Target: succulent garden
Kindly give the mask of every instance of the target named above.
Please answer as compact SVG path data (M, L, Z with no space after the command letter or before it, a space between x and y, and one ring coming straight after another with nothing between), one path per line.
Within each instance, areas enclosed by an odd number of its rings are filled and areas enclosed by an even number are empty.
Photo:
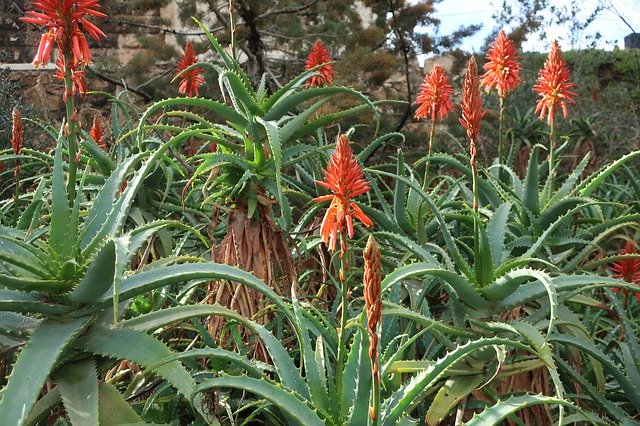
M484 57L469 58L461 86L438 64L423 78L412 114L427 125L418 159L407 155L405 135L380 125L388 108L402 101L373 99L354 88L334 84L333 57L320 39L310 48L304 71L272 91L265 76L256 83L241 66L233 32L228 46L200 25L216 57L201 61L189 42L173 74L181 96L139 106L122 94L90 92L84 70L92 61L89 41L104 39L99 0L38 0L22 19L43 31L33 65L54 62L63 97L67 118L59 125L22 117L14 108L9 148L0 152L0 423L8 425L224 424L235 425L495 425L634 425L640 421L640 151L623 151L594 168L588 153L575 156L575 146L584 140L563 128L579 95L558 42L553 42L540 70L525 70L516 47L502 30ZM110 120L82 124L79 98L105 96L111 105ZM530 90L537 99L523 110L513 108L513 92L523 85L523 71L538 75ZM35 150L29 143L29 128L37 128L51 139L53 150ZM483 104L497 105L494 138L481 137L488 109ZM212 100L202 88L208 71L216 75L221 97ZM441 153L435 140L446 140L450 149Z

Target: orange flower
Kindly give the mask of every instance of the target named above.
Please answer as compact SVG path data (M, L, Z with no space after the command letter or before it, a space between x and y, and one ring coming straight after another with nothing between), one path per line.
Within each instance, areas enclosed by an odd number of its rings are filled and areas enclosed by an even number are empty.
M547 58L542 69L540 70L538 79L536 84L532 89L542 97L537 103L535 113L539 113L540 119L543 120L546 114L548 123L551 127L558 105L562 108L564 118L568 118L567 102L572 103L576 102L572 99L578 95L570 91L576 84L569 81L571 76L567 65L562 55L558 42L554 40Z
M103 130L101 126L97 116L94 116L92 126L89 133L90 136L102 150L106 150L106 143L105 145Z
M468 137L473 141L477 138L480 128L480 123L485 113L482 108L482 100L479 88L480 87L477 64L473 55L467 63L466 72L462 90L462 101L459 105L461 109L462 116L459 122L466 128Z
M60 55L71 54L71 61L74 67L80 64L91 64L91 56L86 37L80 30L80 26L97 41L106 36L99 28L86 19L86 15L105 19L107 15L99 11L99 0L37 0L32 3L33 11L28 11L25 17L19 18L24 22L46 27L49 31L41 36L39 48L33 62L36 67L49 62L51 52L54 44L58 47Z
M353 202L354 198L369 191L370 187L349 145L349 138L345 135L340 135L334 152L324 173L325 181L316 181L317 184L330 190L332 194L313 198L316 202L332 201L326 212L322 222L320 234L324 243L329 245L330 250L335 250L338 234L346 231L351 239L354 235L353 222L354 217L360 220L365 226L369 227L373 225L372 219L366 216L359 206Z
M188 71L184 72L185 69L197 62L195 51L193 47L193 43L190 41L185 44L184 53L178 62L175 74L180 77L179 93L188 95L188 97L199 96L199 88L204 82L202 75L203 69L199 67L195 67Z
M614 273L613 278L621 279L627 282L635 284L640 284L640 258L632 258L630 259L624 259L614 262L610 267ZM637 252L635 245L632 241L627 241L625 245L620 252L620 254L636 254ZM635 293L635 297L640 301L640 287L639 291ZM616 293L620 291L619 287L611 289ZM626 293L625 289L622 293Z
M449 79L443 68L440 64L435 64L429 74L426 75L420 87L416 102L419 106L415 114L415 118L429 118L433 121L445 118L448 113L454 109L450 98L453 93L452 87L449 83Z
M64 102L69 95L75 96L77 94L84 95L87 91L86 79L84 70L73 64L66 65L63 56L59 56L56 62L56 71L55 78L64 81L67 68L71 70L71 81L72 83L71 88L67 87L63 95Z
M519 75L521 67L518 61L519 59L513 42L508 38L503 30L500 30L486 57L488 61L483 67L485 71L481 83L486 89L487 93L495 86L497 89L499 97L504 98L506 94L514 90L522 81Z
M333 80L333 76L335 73L331 64L331 58L327 49L321 40L317 39L312 48L308 56L305 68L306 71L314 68L320 66L316 71L320 73L320 75L315 75L309 78L306 83L307 87L320 87L326 85L331 85Z

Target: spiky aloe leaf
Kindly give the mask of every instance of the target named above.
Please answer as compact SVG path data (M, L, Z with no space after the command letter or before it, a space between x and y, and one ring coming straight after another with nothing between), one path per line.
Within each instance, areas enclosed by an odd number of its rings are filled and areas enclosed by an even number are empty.
M301 313L302 309L297 298L293 297L292 301L295 317L303 332L301 336L302 340L299 344L300 346L301 356L305 371L305 378L309 392L311 402L317 407L323 411L331 413L333 408L330 403L325 380L323 385L323 378L316 362L316 356L307 330L311 330L310 324Z
M590 196L607 177L627 162L639 156L640 156L640 150L638 151L634 151L623 156L610 164L606 165L601 169L591 175L580 184L577 189L578 194L582 197L586 197Z
M508 202L505 202L494 212L487 226L486 232L489 237L489 241L493 263L496 268L502 263L504 248L505 237L507 229L507 223L512 204Z
M336 424L344 424L347 418L346 424L367 424L369 416L369 404L372 385L371 366L368 355L368 351L369 345L368 340L364 335L363 328L358 328L355 334L353 342L350 348L346 363L344 368L343 395L342 393L341 418L342 422ZM364 321L364 314L361 319ZM348 413L346 417L344 413Z
M394 195L393 210L395 221L402 229L406 234L413 234L413 227L410 222L407 213L406 203L407 191L406 185L402 180L398 179L395 185ZM397 156L397 175L400 176L404 175L405 168L402 151L398 149Z
M327 413L310 407L309 403L293 392L276 383L263 379L257 379L245 376L237 376L221 375L223 376L205 380L195 388L194 395L209 389L216 388L233 388L252 393L269 401L277 407L282 413L286 415L289 424L297 424L307 426L323 426L329 417Z
M9 311L25 313L39 313L47 315L58 315L63 314L73 309L72 307L50 303L42 301L40 295L33 293L26 293L19 291L4 289L0 289L0 311Z
M468 422L464 423L465 426L474 426L493 425L498 424L510 415L523 409L534 405L545 404L553 405L558 404L573 408L582 414L593 424L601 424L597 417L584 411L570 402L561 398L551 397L540 395L527 394L520 396L515 396L505 400L500 400L495 404L487 408L482 412L476 415Z
M438 425L456 404L471 393L482 383L484 379L483 375L473 375L469 376L461 376L449 379L445 383L438 391L431 404L427 412L425 420L427 425L432 426Z
M401 267L386 276L382 283L382 287L383 291L409 277L417 275L428 275L436 277L440 279L447 284L448 291L452 290L457 297L469 305L477 309L487 309L490 305L488 301L481 296L472 283L463 276L451 271L441 268L436 267L431 263L420 262Z
M555 192L547 202L547 206L551 206L557 201L569 195L574 188L577 181L580 177L584 171L589 162L590 157L590 153L587 153L577 166L567 178L564 182L560 189Z
M539 150L543 148L541 145L535 145L531 151L527 169L527 172L524 184L523 202L524 206L536 216L540 214L539 175L539 171L538 158Z
M52 180L50 237L49 242L52 251L63 261L67 260L72 248L65 244L67 239L67 234L73 230L68 229L71 213L71 209L65 186L65 180L63 171L62 148L61 143L58 143L55 150L55 156Z
M172 350L163 343L147 334L130 328L112 328L94 324L89 331L77 340L75 346L79 349L92 353L118 359L124 359L132 361L145 369L160 363L172 354ZM169 382L187 399L191 398L195 385L193 378L180 362L174 361L157 367L153 372ZM204 406L201 400L194 405L198 411L206 420L209 416L208 410Z
M425 316L399 305L384 301L383 317L395 316L407 318L428 329L432 329L441 332L459 337L470 338L474 338L478 336L477 334L464 329L451 326Z
M18 229L23 230L37 228L41 217L41 211L44 204L44 199L45 179L41 178L35 191L31 203L27 207L20 218L17 227Z
M99 407L100 407L98 423L93 423L107 426L111 426L129 424L138 424L143 421L140 417L127 402L117 389L112 385L108 383L100 383L98 394L99 400Z
M86 358L86 359L66 364L56 372L54 376L60 392L65 409L73 425L91 425L98 424L98 378L95 365L93 358Z
M89 264L86 272L77 287L67 296L69 300L78 303L88 303L97 299L101 296L113 285L116 262L116 250L114 240L108 240L98 251Z
M254 362L239 354L234 352L219 348L203 348L199 349L191 349L184 352L176 353L164 359L158 364L150 366L148 370L152 371L156 368L167 363L179 360L195 358L209 358L217 360L222 360L233 364L241 368L242 368L244 374L246 374L250 377L257 378L265 377L264 372L259 369Z
M550 341L573 346L590 355L603 365L605 371L613 377L625 393L626 396L636 410L640 410L640 390L629 379L619 367L600 349L591 343L572 336L561 334L554 334L549 336Z
M434 267L439 267L440 265L438 261L426 250L420 245L413 241L413 240L402 235L390 232L374 232L373 234L379 241L383 240L392 241L400 245L404 249L411 251L420 261L427 263L432 263Z
M288 206L288 201L284 195L282 183L282 149L281 144L283 141L280 134L280 130L276 122L272 121L268 121L257 118L257 120L265 129L271 152L274 160L275 174L277 192L273 195L277 197L280 205L284 222L283 230L289 230L291 226L291 214L290 209Z
M220 71L219 80L224 82L224 86L227 90L232 101L236 107L236 111L240 110L240 114L245 114L245 110L254 115L259 117L265 114L260 106L256 101L254 90L247 81L242 79L235 70L228 69ZM238 105L242 105L242 108L238 108Z
M218 305L207 305L181 306L159 310L127 320L120 322L121 326L143 331L151 331L171 323L202 316L221 316L236 321L260 336L268 352L280 381L283 385L305 398L309 398L308 389L305 385L296 366L281 342L267 329L231 310Z
M508 339L494 338L478 339L457 347L442 358L438 359L435 363L406 382L383 403L380 424L383 426L388 426L395 425L397 421L417 400L421 399L450 368L458 362L477 350L484 347L496 345L507 345L528 351L532 350L528 346L524 345L519 342Z
M2 392L2 400L0 400L0 418L9 425L20 425L24 424L46 380L49 376L56 362L65 350L78 336L91 319L79 318L68 322L61 322L50 320L45 320L35 329L26 345L22 350L13 366L12 371Z
M54 279L50 280L45 280L21 276L17 277L0 274L0 285L8 289L30 292L39 292L47 294L59 294L69 290L71 283L61 280Z

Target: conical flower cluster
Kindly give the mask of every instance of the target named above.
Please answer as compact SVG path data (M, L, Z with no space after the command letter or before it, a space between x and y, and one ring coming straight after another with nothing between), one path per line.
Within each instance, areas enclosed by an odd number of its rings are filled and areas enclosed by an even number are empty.
M485 72L480 83L485 87L487 93L495 86L499 97L504 98L506 94L514 90L522 81L520 75L521 67L515 46L512 41L508 38L503 30L501 30L489 50L486 57L488 61L483 67Z
M465 78L463 83L462 92L462 100L459 105L461 109L461 116L460 123L466 128L469 139L475 141L479 133L480 127L480 123L485 113L482 108L482 100L480 92L480 85L477 65L474 57L472 55L467 64Z
M97 116L94 116L92 126L89 132L90 137L92 138L101 149L106 151L107 149L105 141L102 127Z
M195 67L187 71L185 71L188 67L196 63L197 59L193 45L194 44L190 41L185 44L183 56L179 60L174 74L179 77L180 81L178 92L189 97L197 97L199 94L199 89L202 84L204 84L204 79L202 76L203 69L199 67Z
M444 119L450 111L454 109L451 100L453 93L453 89L449 82L448 76L440 64L435 64L429 74L426 75L420 87L416 102L419 105L415 114L415 118L429 118L433 121Z
M610 268L614 273L613 278L621 279L627 282L635 284L640 284L640 259L636 258L632 258L630 259L622 259L613 263ZM637 249L632 241L627 241L625 245L620 252L620 254L638 254ZM640 286L639 291L635 293L635 297L640 301ZM620 289L614 288L614 292L618 293ZM626 294L626 289L622 291Z
M307 87L319 87L332 84L335 72L332 65L330 64L331 60L328 50L319 38L313 45L306 62L305 70L310 70L318 66L320 66L316 71L320 73L320 75L315 75L309 78L306 83Z
M361 168L349 145L349 139L347 135L340 135L334 152L324 173L325 177L324 181L316 181L317 184L330 190L332 194L321 196L313 200L319 202L332 201L323 218L320 234L324 243L329 245L330 250L335 250L338 234L342 234L346 231L350 238L354 236L353 219L357 218L367 227L374 225L372 221L353 200L358 196L370 191L369 182L365 179Z
M535 113L539 115L542 121L546 116L548 124L551 125L558 107L562 109L564 119L568 117L567 103L575 103L574 98L578 95L570 90L576 85L570 79L571 75L568 67L562 55L558 42L554 41L543 67L540 71L536 85L532 89L542 97L537 103Z

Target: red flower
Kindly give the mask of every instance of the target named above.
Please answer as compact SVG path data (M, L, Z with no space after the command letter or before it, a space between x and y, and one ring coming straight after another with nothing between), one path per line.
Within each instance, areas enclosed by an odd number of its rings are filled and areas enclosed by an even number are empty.
M204 82L204 78L201 76L203 69L199 67L195 67L185 72L183 71L197 62L195 51L193 47L193 43L190 41L185 44L184 53L178 62L175 74L180 77L179 93L188 95L188 97L199 96L199 88Z
M614 262L610 267L614 273L613 277L634 284L640 284L640 258L632 258L630 259L624 259ZM620 254L634 254L638 253L634 244L632 241L627 241L625 245L620 252ZM640 301L640 287L639 291L635 293L635 297ZM621 290L618 288L613 288L613 292L617 293ZM622 293L626 293L625 289Z
M49 31L41 36L39 48L33 62L36 67L49 61L54 42L58 46L60 55L71 54L71 61L74 67L91 63L91 55L86 38L80 29L79 25L97 41L106 36L99 28L86 19L85 15L103 18L108 16L99 11L99 0L37 0L32 3L33 11L28 11L25 17L19 18L24 22L47 27Z
M305 70L309 70L315 68L316 66L320 66L316 71L320 73L320 75L315 75L309 78L306 83L307 87L320 87L326 85L331 85L333 80L333 76L335 73L331 64L331 58L327 49L321 40L319 38L314 44L307 59Z
M519 75L521 67L518 61L519 59L513 42L508 38L503 30L500 30L486 57L488 61L483 67L485 71L481 83L486 88L487 94L494 85L497 89L499 97L504 98L508 92L513 91L522 81Z
M532 89L542 97L537 103L535 113L539 113L540 119L543 120L546 114L548 124L551 125L559 104L562 109L564 118L568 118L567 102L572 103L576 102L572 99L578 95L570 91L576 84L569 81L571 76L567 65L562 55L558 42L554 40L547 58L542 69L540 70L538 79L536 84Z
M353 224L353 217L359 219L365 226L369 227L373 225L372 219L366 216L359 206L352 201L356 197L369 191L370 187L349 145L349 138L345 135L340 135L334 152L324 173L325 181L316 181L316 183L330 190L332 194L313 198L316 202L332 201L326 212L322 222L320 234L324 243L329 245L330 250L335 250L338 234L346 231L351 239L354 235Z
M66 65L63 56L59 56L56 62L56 71L55 78L64 81L67 68L71 70L71 81L72 83L71 88L67 87L63 95L63 98L65 102L69 95L75 96L77 94L84 95L87 91L86 79L84 70L73 64Z
M100 124L98 117L94 115L92 126L89 133L90 136L102 150L107 150L104 138L103 130Z
M485 113L482 108L482 100L479 88L480 87L477 64L474 57L472 55L467 64L465 78L463 83L462 92L462 101L459 105L461 109L462 116L459 122L466 128L468 137L473 141L477 138L480 128L480 123Z
M443 68L440 64L435 64L430 73L426 75L420 87L416 102L419 106L415 114L415 118L429 118L433 121L445 118L448 113L454 109L450 98L453 93L452 87L449 83L449 79Z

